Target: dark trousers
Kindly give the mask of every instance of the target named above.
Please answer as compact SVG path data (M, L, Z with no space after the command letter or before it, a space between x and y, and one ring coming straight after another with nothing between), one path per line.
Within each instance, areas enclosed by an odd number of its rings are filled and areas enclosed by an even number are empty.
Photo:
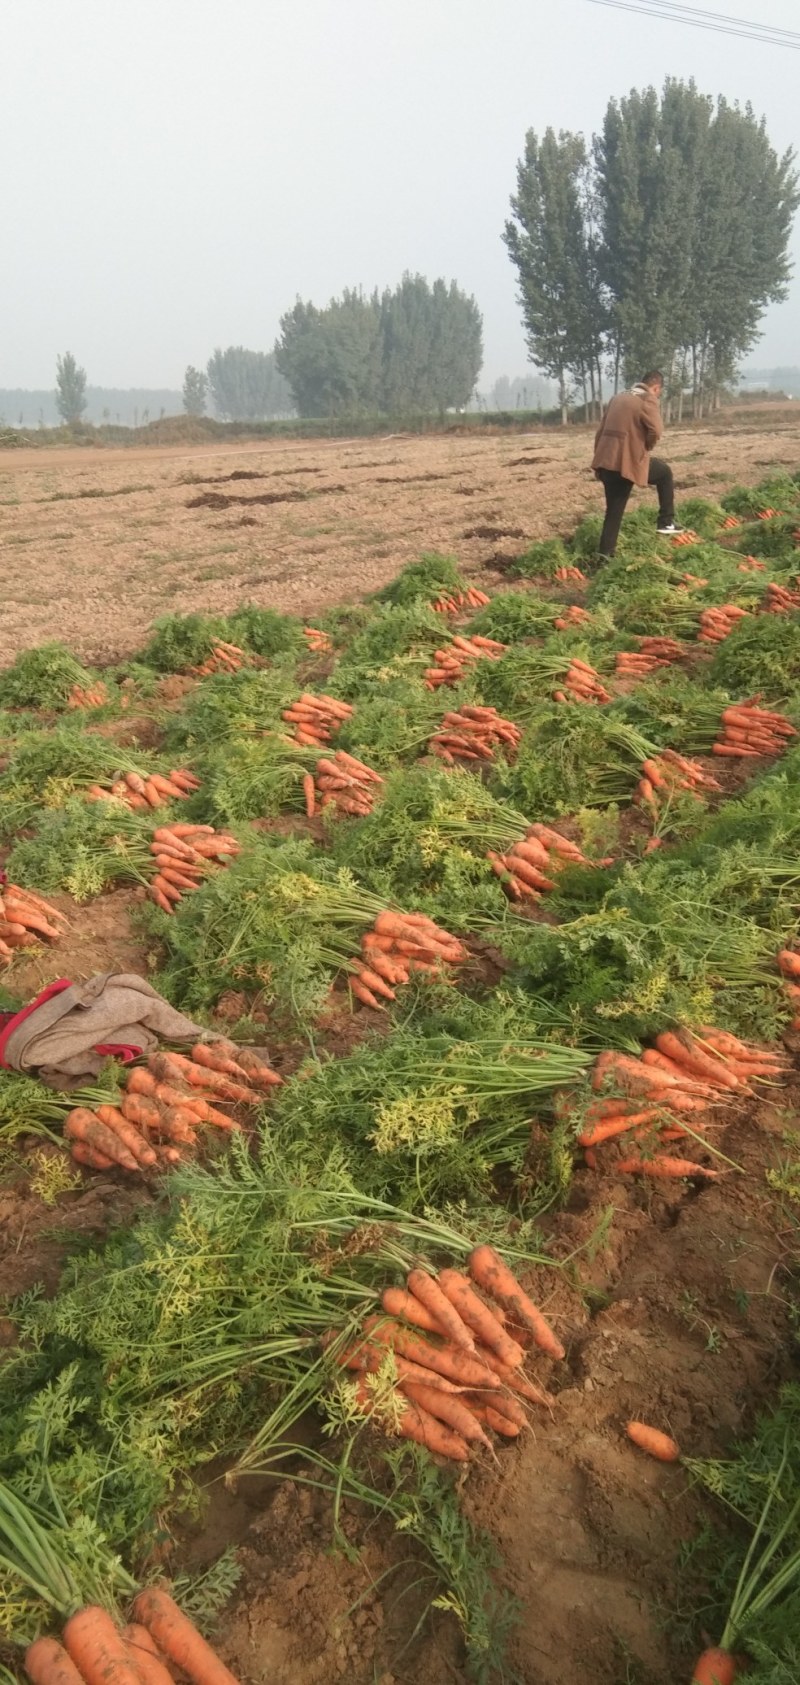
M614 556L623 517L634 483L613 470L599 469L597 475L604 487L606 503L606 515L599 543L599 556L608 560ZM666 526L674 520L674 482L672 470L665 461L654 457L650 461L648 485L657 489L659 500L658 526Z

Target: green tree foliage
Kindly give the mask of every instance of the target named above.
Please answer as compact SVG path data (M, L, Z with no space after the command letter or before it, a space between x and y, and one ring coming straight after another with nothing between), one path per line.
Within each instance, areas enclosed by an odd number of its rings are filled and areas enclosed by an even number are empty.
M785 298L791 267L787 251L794 214L800 201L793 152L778 156L752 110L701 94L694 83L668 79L660 96L653 87L610 102L590 154L582 136L548 130L542 140L529 131L504 238L519 275L521 304L532 360L559 381L564 410L570 386L596 397L602 364L611 364L615 386L657 364L668 373L668 393L680 413L685 389L691 390L693 411L701 415L756 340L766 306Z
M186 414L194 416L202 416L205 412L208 387L208 378L205 373L190 365L186 368L182 393L183 409Z
M349 289L323 309L300 300L282 317L275 361L290 385L299 414L306 416L354 415L380 411L389 414L440 412L465 405L474 389L482 358L482 319L475 301L453 283L438 279L431 285L423 276L406 274L395 289L369 295Z
M548 129L540 142L533 130L527 132L525 152L517 170L517 193L511 200L512 217L506 224L503 237L518 273L520 301L531 360L558 382L562 419L566 422L569 391L576 380L599 402L602 396L601 355L606 312L597 274L597 237L594 225L594 195L583 136Z
M72 424L80 421L87 404L86 388L87 380L85 369L79 368L72 353L68 352L57 356L57 368L55 398L59 413L65 423Z
M279 370L274 352L254 352L241 347L231 346L224 350L216 348L207 365L207 380L214 409L220 418L227 420L260 420L291 413L293 406L290 391Z

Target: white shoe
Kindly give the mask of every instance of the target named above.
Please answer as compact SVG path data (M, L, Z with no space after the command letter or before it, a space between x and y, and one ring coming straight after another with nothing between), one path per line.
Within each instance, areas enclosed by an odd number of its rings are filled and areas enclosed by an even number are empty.
M675 521L665 525L658 524L657 531L659 535L668 535L670 536L682 534L686 529Z

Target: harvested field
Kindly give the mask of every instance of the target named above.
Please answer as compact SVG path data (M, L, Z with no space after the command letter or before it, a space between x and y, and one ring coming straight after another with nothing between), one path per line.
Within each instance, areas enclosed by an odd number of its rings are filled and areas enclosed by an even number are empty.
M373 438L357 441L272 442L220 447L0 451L0 525L4 586L0 636L0 665L21 650L58 637L87 660L107 662L140 648L153 621L166 613L227 612L244 600L305 616L385 584L408 562L430 550L455 555L469 576L482 576L499 554L517 554L533 541L568 531L586 512L600 508L600 491L588 473L592 431L576 427L563 436L554 430L524 434ZM800 459L800 407L768 405L759 410L725 412L717 423L670 430L664 449L676 471L679 496L715 496L732 481L757 481L765 465L795 467Z

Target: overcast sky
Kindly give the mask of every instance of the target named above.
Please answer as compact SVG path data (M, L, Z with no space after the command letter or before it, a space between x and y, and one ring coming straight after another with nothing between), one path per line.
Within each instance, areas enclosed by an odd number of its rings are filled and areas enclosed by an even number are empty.
M0 386L52 387L56 352L70 349L97 385L180 386L186 363L203 365L216 344L271 348L281 312L299 295L322 304L346 285L393 285L405 269L454 279L477 297L485 321L484 387L500 374L524 374L527 363L512 269L500 237L527 127L597 130L608 98L671 76L696 79L702 91L752 103L780 152L798 141L800 54L577 0L4 0L0 46L2 256L0 260ZM800 277L787 304L772 310L752 364L800 363ZM696 0L708 10L800 30L799 0Z

